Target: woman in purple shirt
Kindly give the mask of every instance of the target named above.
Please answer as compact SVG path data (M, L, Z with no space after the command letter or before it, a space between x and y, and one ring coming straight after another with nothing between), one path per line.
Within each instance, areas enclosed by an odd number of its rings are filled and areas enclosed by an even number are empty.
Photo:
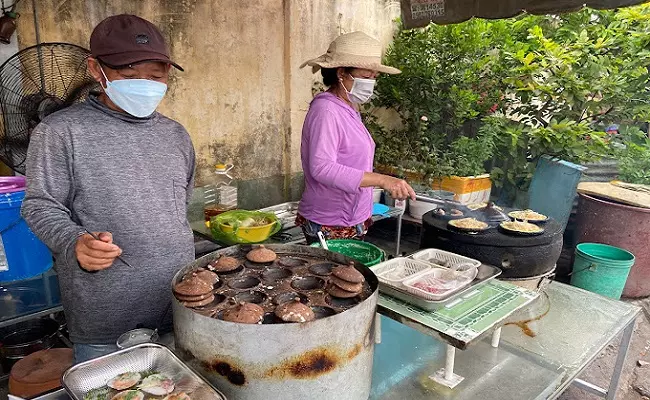
M331 43L326 54L306 62L301 67L308 65L313 66L313 72L320 70L328 90L316 96L312 101L303 126L301 148L301 156L305 179L305 190L302 197L296 222L301 226L309 244L318 241L317 232L322 231L328 239L345 238L363 238L371 221L373 204L372 197L372 187L385 188L395 199L416 198L413 189L403 180L373 172L375 144L370 134L362 122L357 105L367 102L372 95L376 78L379 73L397 74L400 70L381 64L381 43L361 32L354 32L340 36Z

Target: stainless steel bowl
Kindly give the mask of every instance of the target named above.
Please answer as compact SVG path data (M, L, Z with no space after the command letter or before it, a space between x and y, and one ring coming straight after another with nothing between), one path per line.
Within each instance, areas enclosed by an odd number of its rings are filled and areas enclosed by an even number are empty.
M135 346L140 344L147 343L152 343L157 341L159 337L157 333L150 329L144 328L138 328L126 332L119 337L116 344L119 349L123 349Z

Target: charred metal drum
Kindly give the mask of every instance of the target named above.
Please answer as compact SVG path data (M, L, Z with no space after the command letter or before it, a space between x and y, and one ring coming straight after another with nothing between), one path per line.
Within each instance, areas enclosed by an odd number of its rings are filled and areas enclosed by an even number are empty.
M364 294L352 299L336 299L327 294L324 288L328 282L332 266L354 262L350 258L318 248L296 245L267 245L278 254L278 260L261 268L248 262L233 274L220 275L221 282L215 285L215 301L223 305L222 309L242 300L259 304L267 313L262 324L243 324L220 320L220 311L213 314L188 308L176 299L173 300L175 344L178 353L184 361L197 370L229 398L240 400L265 400L272 399L295 400L313 399L324 400L368 400L370 391L373 355L378 281L374 274L365 266L355 262L355 268L363 274L368 285ZM313 309L318 319L309 322L299 323L282 323L271 314L277 303L296 296ZM206 266L223 254L244 260L251 246L234 246L206 255L180 270L174 277L172 285L180 281L186 273Z

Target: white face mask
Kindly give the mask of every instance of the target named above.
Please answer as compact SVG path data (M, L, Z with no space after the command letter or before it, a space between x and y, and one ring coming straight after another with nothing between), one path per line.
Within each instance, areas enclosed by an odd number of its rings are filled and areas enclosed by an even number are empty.
M349 92L345 86L341 81L341 83L348 96L348 99L353 103L362 104L368 102L373 94L376 81L375 79L356 78L350 75L353 80L353 84L351 89Z
M125 79L109 81L101 67L99 67L106 80L106 88L103 90L114 104L133 116L141 118L146 117L152 114L162 100L167 90L167 85L163 83L151 80L143 79Z

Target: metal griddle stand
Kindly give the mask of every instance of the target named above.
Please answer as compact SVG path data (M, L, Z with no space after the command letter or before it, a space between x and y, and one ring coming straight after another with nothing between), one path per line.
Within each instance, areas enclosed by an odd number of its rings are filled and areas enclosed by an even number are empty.
M448 343L446 346L446 358L445 367L438 370L435 374L430 376L431 379L437 383L452 389L454 388L465 379L461 376L454 373L454 368L456 352L456 348ZM492 332L491 345L494 348L498 348L501 334L501 327L498 327Z
M615 399L637 318L642 312L636 305L610 299L555 281L545 290L549 308L542 319L532 319L535 336L527 336L519 326L505 326L509 317L538 298L538 293L501 281L491 281L476 289L483 292L470 298L483 298L476 303L456 309L457 305L432 312L424 311L387 295L380 294L377 311L384 316L442 342L443 347L430 340L437 350L429 352L405 349L403 355L379 349L380 366L387 361L385 354L390 354L391 364L401 365L401 371L407 371L397 383L381 389L381 393L371 399L419 399L431 398L432 392L422 390L421 371L427 371L433 385L452 392L443 391L445 399L474 399L479 392L486 399L508 399L533 398L556 399L571 385L607 400ZM604 388L578 378L606 347L619 340L620 344L610 380ZM406 335L415 343L425 343L417 333L393 328L390 335L384 338L388 343ZM501 362L492 365L498 354L516 366L514 371ZM510 392L503 392L499 379L507 379ZM459 364L462 377L455 371L456 356L463 361ZM515 388L526 389L525 394L511 391ZM498 352L488 352L490 348L500 348ZM489 343L480 343L491 335ZM467 350L457 354L456 349ZM470 364L475 358L479 364ZM434 370L443 363L444 367ZM491 370L498 365L501 369ZM529 379L536 379L533 385Z
M529 290L501 281L492 281L480 286L465 296L467 302L476 301L476 307L468 310L465 302L451 302L449 306L437 311L429 312L420 309L386 295L380 295L378 307L378 312L433 337L441 339L446 345L445 366L428 377L439 384L452 389L462 382L464 378L454 372L456 349L464 350L472 344L491 334L491 346L495 348L499 346L502 325L507 318L520 309L530 304L539 296L538 292ZM376 326L380 329L378 322ZM456 308L461 310L456 312Z

